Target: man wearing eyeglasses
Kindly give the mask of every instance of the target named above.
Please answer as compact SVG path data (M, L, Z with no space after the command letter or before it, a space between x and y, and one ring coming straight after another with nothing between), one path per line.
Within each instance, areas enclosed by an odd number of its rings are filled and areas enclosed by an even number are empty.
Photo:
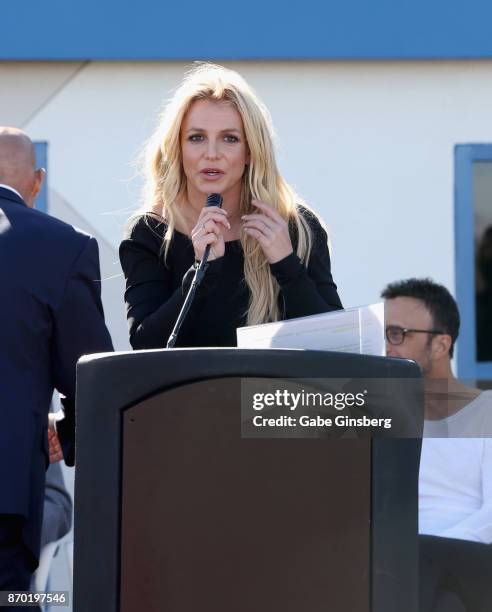
M492 606L492 440L487 438L487 424L492 422L492 391L481 392L465 385L454 377L451 366L454 347L459 331L460 319L456 302L446 288L428 279L410 279L389 284L382 293L385 303L387 356L416 360L422 370L426 389L424 434L419 479L419 524L421 559L420 576L420 612L455 609L437 607L445 592L454 592L466 607L467 612L490 612Z

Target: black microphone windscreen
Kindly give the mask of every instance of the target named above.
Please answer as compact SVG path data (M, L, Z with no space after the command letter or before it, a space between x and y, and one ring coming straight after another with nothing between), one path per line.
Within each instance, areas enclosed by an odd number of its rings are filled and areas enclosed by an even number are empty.
M222 198L221 194L216 193L212 193L207 196L206 207L212 206L216 206L221 207L222 205L223 198Z

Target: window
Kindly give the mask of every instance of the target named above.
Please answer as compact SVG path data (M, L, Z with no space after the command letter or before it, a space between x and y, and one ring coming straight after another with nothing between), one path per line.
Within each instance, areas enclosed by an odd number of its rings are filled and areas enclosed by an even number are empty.
M492 379L492 144L457 145L455 149L455 225L456 247L456 292L462 320L459 343L458 358L458 374L461 378Z
M42 167L47 170L47 142L35 142L34 145L35 149L36 161L36 168ZM36 209L47 212L48 208L48 200L47 196L48 192L47 185L47 177L46 175L45 180L40 193L37 198L35 205Z

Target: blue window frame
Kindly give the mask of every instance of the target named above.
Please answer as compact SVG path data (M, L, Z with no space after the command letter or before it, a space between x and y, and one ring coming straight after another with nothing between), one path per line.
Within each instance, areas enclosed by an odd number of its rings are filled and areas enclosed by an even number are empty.
M36 167L38 168L42 167L48 170L47 166L48 164L47 156L48 150L48 142L40 141L34 143L36 159ZM47 182L48 174L45 178L41 191L36 200L36 209L40 210L44 212L48 212L48 193Z
M455 146L455 253L456 295L461 317L461 324L458 348L458 376L463 379L469 379L492 380L492 361L477 361L476 277L475 218L476 196L476 173L481 164L492 164L492 144L463 144ZM492 218L492 200L490 211Z

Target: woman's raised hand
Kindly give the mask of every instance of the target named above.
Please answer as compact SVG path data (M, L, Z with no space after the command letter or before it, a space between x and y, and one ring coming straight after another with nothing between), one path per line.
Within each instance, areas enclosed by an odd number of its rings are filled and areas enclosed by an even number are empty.
M195 258L201 262L205 249L207 245L211 245L210 251L208 259L210 261L223 256L225 251L225 244L223 234L224 230L232 228L227 218L227 211L216 206L209 206L202 209L195 227L191 230L191 237L195 253Z
M259 213L250 214L242 216L243 225L242 226L243 230L257 240L261 247L269 263L273 264L283 259L292 253L293 249L288 227L288 223L284 220L276 210L269 205L259 200L252 200L252 205L259 209Z

